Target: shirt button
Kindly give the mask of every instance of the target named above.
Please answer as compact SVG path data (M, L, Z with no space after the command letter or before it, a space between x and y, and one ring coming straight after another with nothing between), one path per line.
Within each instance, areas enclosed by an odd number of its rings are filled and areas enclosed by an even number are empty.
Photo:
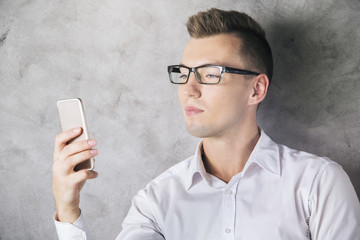
M232 191L228 189L227 191L226 189L226 194L231 195L232 193Z
M231 229L227 228L225 230L226 233L230 233L231 231Z

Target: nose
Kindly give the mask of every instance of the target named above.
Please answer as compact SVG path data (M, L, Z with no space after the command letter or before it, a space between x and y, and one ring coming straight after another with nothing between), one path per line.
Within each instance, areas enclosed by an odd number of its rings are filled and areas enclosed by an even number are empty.
M181 88L182 94L183 94L188 97L195 98L199 98L201 95L201 88L202 86L197 80L194 72L191 72L187 83L182 85Z

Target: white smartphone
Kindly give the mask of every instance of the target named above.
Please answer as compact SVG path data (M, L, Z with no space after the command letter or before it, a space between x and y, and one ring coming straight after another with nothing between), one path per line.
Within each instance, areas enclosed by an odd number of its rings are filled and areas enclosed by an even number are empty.
M86 121L85 117L84 108L82 102L80 98L71 99L61 100L57 102L57 106L59 114L62 131L66 131L76 127L82 127L82 132L80 136L67 143L75 142L89 139L89 135ZM86 160L79 164L75 166L74 171L78 171L84 169L93 170L95 165L95 158L90 159Z

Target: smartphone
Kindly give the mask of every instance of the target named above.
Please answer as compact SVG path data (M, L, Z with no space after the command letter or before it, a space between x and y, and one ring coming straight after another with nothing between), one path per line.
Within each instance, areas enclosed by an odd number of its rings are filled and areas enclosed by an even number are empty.
M84 108L82 102L80 98L73 99L69 99L57 101L57 106L59 114L62 131L66 131L76 127L81 127L82 131L81 135L67 143L68 145L72 142L76 142L89 139L89 135L86 121L85 117ZM92 170L94 169L95 161L94 157L86 160L75 166L74 171L78 171L83 169Z

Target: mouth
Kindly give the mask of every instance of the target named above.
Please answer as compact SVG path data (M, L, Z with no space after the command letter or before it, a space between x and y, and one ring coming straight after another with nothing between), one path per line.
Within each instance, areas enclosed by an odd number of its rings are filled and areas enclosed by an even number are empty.
M204 112L204 111L198 108L191 106L187 106L186 108L185 106L185 111L187 116L191 116Z

